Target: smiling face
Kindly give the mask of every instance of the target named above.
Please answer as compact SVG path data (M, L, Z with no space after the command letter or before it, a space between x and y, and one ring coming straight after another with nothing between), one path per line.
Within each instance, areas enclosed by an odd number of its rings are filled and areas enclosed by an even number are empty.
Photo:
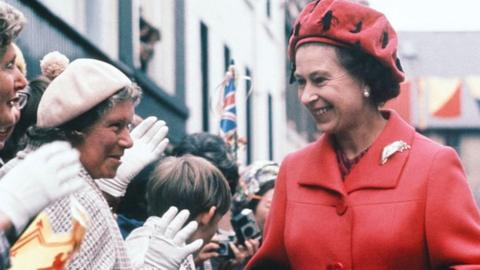
M133 119L134 111L134 103L130 101L125 101L115 105L90 128L84 133L82 142L75 146L80 153L80 160L82 164L93 178L113 178L121 162L120 160L123 154L125 149L130 148L133 144L129 131L129 127Z
M7 46L6 50L0 53L1 56L0 61L0 151L4 146L6 141L10 136L14 129L14 125L18 122L20 115L20 111L13 103L16 98L16 92L25 88L27 83L25 76L19 70L15 63L16 57L16 51L12 44Z
M372 106L363 95L364 87L362 83L350 75L344 67L339 63L336 52L334 47L326 45L314 44L307 44L298 48L295 56L296 62L296 70L294 75L298 85L298 92L299 98L313 116L317 124L318 128L324 132L332 134L339 134L362 124L366 118L366 114L372 111Z

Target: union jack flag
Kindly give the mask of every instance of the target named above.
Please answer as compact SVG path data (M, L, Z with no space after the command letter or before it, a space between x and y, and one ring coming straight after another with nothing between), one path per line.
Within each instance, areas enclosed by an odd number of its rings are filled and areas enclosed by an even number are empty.
M223 108L220 123L220 133L221 135L227 143L231 144L235 136L237 128L237 118L235 96L236 92L235 81L235 73L233 65L231 65L226 75L224 91L223 100Z

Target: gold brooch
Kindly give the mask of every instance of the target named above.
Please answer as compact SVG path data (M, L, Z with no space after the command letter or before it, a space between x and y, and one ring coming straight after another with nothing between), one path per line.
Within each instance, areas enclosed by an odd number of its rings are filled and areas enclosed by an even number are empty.
M397 152L402 152L406 150L412 148L407 143L401 140L397 140L399 141L394 141L394 142L384 147L382 152L381 161L381 165L384 165L388 160L391 156Z

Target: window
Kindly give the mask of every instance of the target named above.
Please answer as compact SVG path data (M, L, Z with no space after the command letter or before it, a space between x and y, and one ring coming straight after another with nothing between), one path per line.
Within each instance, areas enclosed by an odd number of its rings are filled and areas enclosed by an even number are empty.
M125 20L118 13L120 4L116 1L106 1L86 0L82 1L72 0L65 0L61 1L53 0L38 0L52 12L72 27L86 39L102 50L114 59L119 59L118 52L119 35L118 26L119 20ZM100 16L97 14L103 14Z
M208 82L209 74L209 65L208 61L209 57L208 46L208 28L202 21L200 24L200 36L201 58L201 67L202 89L202 128L204 132L208 132L209 130L209 80Z
M270 0L266 0L266 14L268 18L271 18L271 2Z
M460 155L461 148L460 145L461 141L460 136L461 138L460 132L456 131L448 131L446 132L445 133L445 141L446 145L450 146L456 150L459 155Z
M268 97L268 140L269 150L268 148L269 154L269 160L273 160L273 99L271 94L269 92Z
M151 24L141 15L139 20L140 38L140 62L142 71L146 72L148 64L152 59L154 52L155 48L155 44L161 39L161 35L159 30Z
M224 70L227 71L231 63L230 64L231 60L231 56L229 47L226 45L224 45L224 68L225 66Z

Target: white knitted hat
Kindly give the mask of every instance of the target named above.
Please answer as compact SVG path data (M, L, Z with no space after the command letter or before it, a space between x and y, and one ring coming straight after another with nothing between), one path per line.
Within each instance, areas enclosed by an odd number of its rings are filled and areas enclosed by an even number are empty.
M89 110L109 97L124 87L131 85L132 83L128 77L115 67L105 62L93 59L77 59L69 64L65 70L52 81L45 91L39 103L37 115L37 127L44 128L56 127L69 121Z

